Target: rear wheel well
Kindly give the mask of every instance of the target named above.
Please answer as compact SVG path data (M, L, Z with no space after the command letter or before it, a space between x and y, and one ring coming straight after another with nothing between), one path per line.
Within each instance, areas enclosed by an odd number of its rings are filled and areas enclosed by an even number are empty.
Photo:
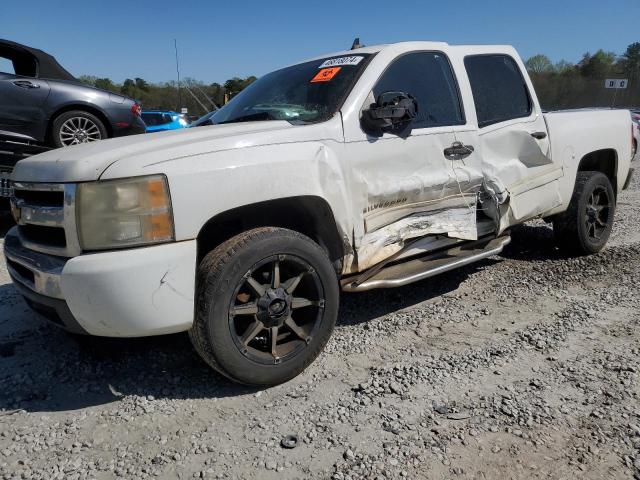
M582 158L578 167L578 171L596 171L602 173L608 177L613 187L614 192L617 196L617 154L615 150L611 149L604 149L591 152Z
M203 226L198 235L198 265L206 254L225 241L238 234L253 228L270 226L285 228L296 231L309 237L321 246L329 257L337 273L342 270L342 260L348 248L348 240L343 239L335 222L332 210L326 201L320 197L310 196L299 196L279 199L256 203L228 210L213 217Z
M74 111L83 111L94 115L103 122L106 131L107 129L108 138L112 138L113 134L112 125L104 113L98 109L82 104L76 104L72 105L68 105L59 109L50 116L47 128L46 137L47 141L51 141L52 130L55 119L65 112Z

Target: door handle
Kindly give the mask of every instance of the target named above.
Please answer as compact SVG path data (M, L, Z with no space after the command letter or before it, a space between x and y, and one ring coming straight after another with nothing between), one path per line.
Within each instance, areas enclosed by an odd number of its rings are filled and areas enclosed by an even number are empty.
M540 140L544 139L547 137L547 133L545 132L534 132L530 135L534 138Z
M40 88L40 85L32 83L32 82L25 80L18 80L13 82L13 84L21 88L30 89L35 89Z
M465 145L461 143L463 142L455 141L451 146L444 149L443 152L446 158L452 160L459 160L467 157L474 152L474 147L470 145Z

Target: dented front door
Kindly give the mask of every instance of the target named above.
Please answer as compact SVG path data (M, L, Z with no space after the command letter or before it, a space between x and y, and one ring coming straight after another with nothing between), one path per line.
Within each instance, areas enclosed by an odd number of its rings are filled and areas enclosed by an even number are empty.
M412 95L418 101L418 115L407 129L401 132L387 132L378 137L367 134L364 130L353 138L346 138L345 153L351 168L351 193L357 209L362 215L354 230L357 270L363 270L388 258L402 249L408 241L431 234L441 234L463 239L477 239L476 218L476 195L481 186L480 158L473 144L478 132L460 129L466 122L461 104L456 81L447 57L442 52L412 52L396 58L378 80L364 108L383 92L398 91Z

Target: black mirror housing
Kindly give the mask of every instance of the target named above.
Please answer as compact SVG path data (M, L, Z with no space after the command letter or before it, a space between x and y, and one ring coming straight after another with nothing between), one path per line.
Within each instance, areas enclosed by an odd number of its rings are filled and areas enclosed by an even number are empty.
M363 127L366 131L380 135L386 131L397 131L402 130L410 124L417 115L418 111L418 104L414 97L408 93L395 91L388 91L380 94L375 103L370 105L369 108L363 110L361 119Z

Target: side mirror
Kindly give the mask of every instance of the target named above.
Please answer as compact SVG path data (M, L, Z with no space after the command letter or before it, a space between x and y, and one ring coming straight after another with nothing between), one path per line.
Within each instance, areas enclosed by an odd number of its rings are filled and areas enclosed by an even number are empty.
M378 97L376 103L372 104L362 112L362 123L365 130L374 133L381 135L384 131L398 131L403 129L410 124L417 115L418 111L418 104L414 97L407 93L395 91L382 92Z

